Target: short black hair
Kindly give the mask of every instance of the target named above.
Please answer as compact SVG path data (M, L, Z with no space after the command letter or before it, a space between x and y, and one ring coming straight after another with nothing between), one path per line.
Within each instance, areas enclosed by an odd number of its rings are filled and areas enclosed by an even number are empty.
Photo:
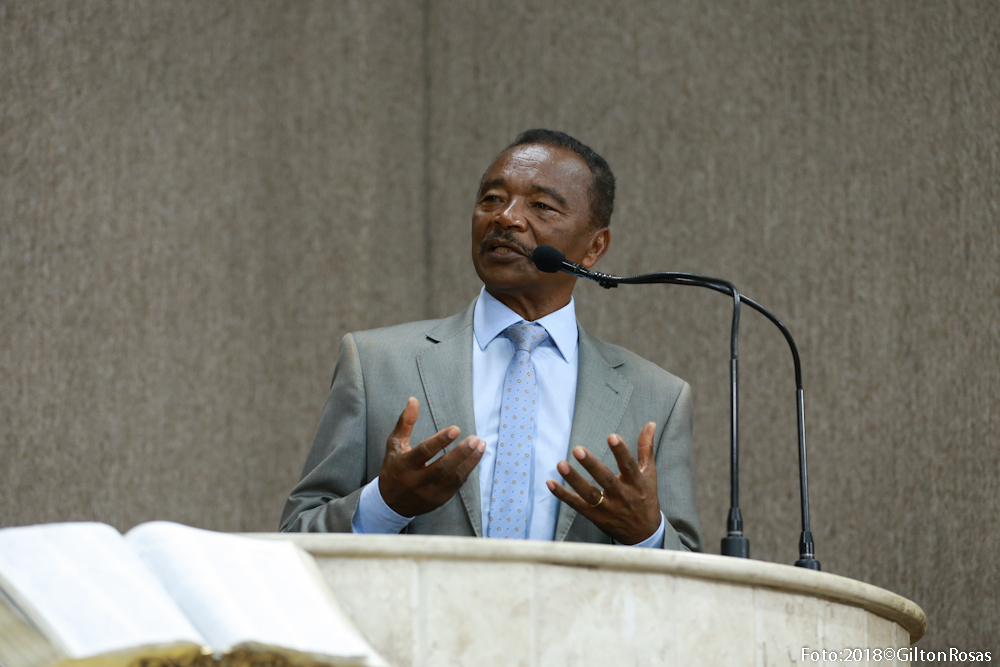
M580 156L587 163L592 175L589 197L591 212L591 222L594 227L601 228L609 226L614 207L615 189L615 177L606 160L589 147L573 137L562 132L538 128L521 132L503 152L521 145L536 144L568 149Z

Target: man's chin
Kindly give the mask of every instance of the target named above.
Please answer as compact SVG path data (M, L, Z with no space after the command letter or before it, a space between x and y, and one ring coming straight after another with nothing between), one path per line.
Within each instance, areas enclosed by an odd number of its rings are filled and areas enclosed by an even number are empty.
M518 274L495 272L484 275L480 273L480 278L490 293L516 294L528 295L546 293L554 288L550 280L551 276L533 271Z

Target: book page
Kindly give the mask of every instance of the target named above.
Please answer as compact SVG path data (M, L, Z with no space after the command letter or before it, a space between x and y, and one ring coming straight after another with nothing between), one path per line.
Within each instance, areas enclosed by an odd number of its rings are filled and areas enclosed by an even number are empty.
M63 523L0 529L0 574L24 613L72 658L88 657L148 645L167 645L183 642L201 646L205 641L184 616L158 581L129 549L121 535L112 527L97 523Z
M20 611L20 607L2 589L7 586L0 576L0 665L7 667L43 667L57 663L64 659L65 655L47 639L33 623Z
M363 659L377 655L357 631L332 599L322 580L316 581L302 559L304 554L290 542L262 540L201 530L165 522L155 522L137 526L126 535L126 540L162 583L195 626L215 649L227 651L242 644L268 645L329 658Z

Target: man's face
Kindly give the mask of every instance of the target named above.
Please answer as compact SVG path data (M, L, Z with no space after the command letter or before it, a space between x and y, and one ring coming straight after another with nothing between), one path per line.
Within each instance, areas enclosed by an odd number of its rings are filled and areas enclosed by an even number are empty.
M502 154L488 170L477 198L472 221L472 257L477 274L491 292L516 293L531 297L544 297L547 293L563 291L571 292L576 279L564 273L552 274L540 272L528 258L538 245L550 245L563 252L568 259L588 267L593 266L607 248L608 229L595 229L590 222L589 188L592 181L592 175L585 161L571 150L535 144L516 146Z

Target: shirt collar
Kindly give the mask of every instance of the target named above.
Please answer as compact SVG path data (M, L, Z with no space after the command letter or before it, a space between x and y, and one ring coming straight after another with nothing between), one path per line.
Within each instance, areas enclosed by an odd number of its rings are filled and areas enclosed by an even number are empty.
M474 310L473 326L475 338L481 350L485 350L488 345L509 326L521 322L523 318L487 292L484 287L481 291ZM576 351L578 344L578 332L574 300L571 296L570 302L564 307L537 320L536 323L543 325L563 359L568 361Z

